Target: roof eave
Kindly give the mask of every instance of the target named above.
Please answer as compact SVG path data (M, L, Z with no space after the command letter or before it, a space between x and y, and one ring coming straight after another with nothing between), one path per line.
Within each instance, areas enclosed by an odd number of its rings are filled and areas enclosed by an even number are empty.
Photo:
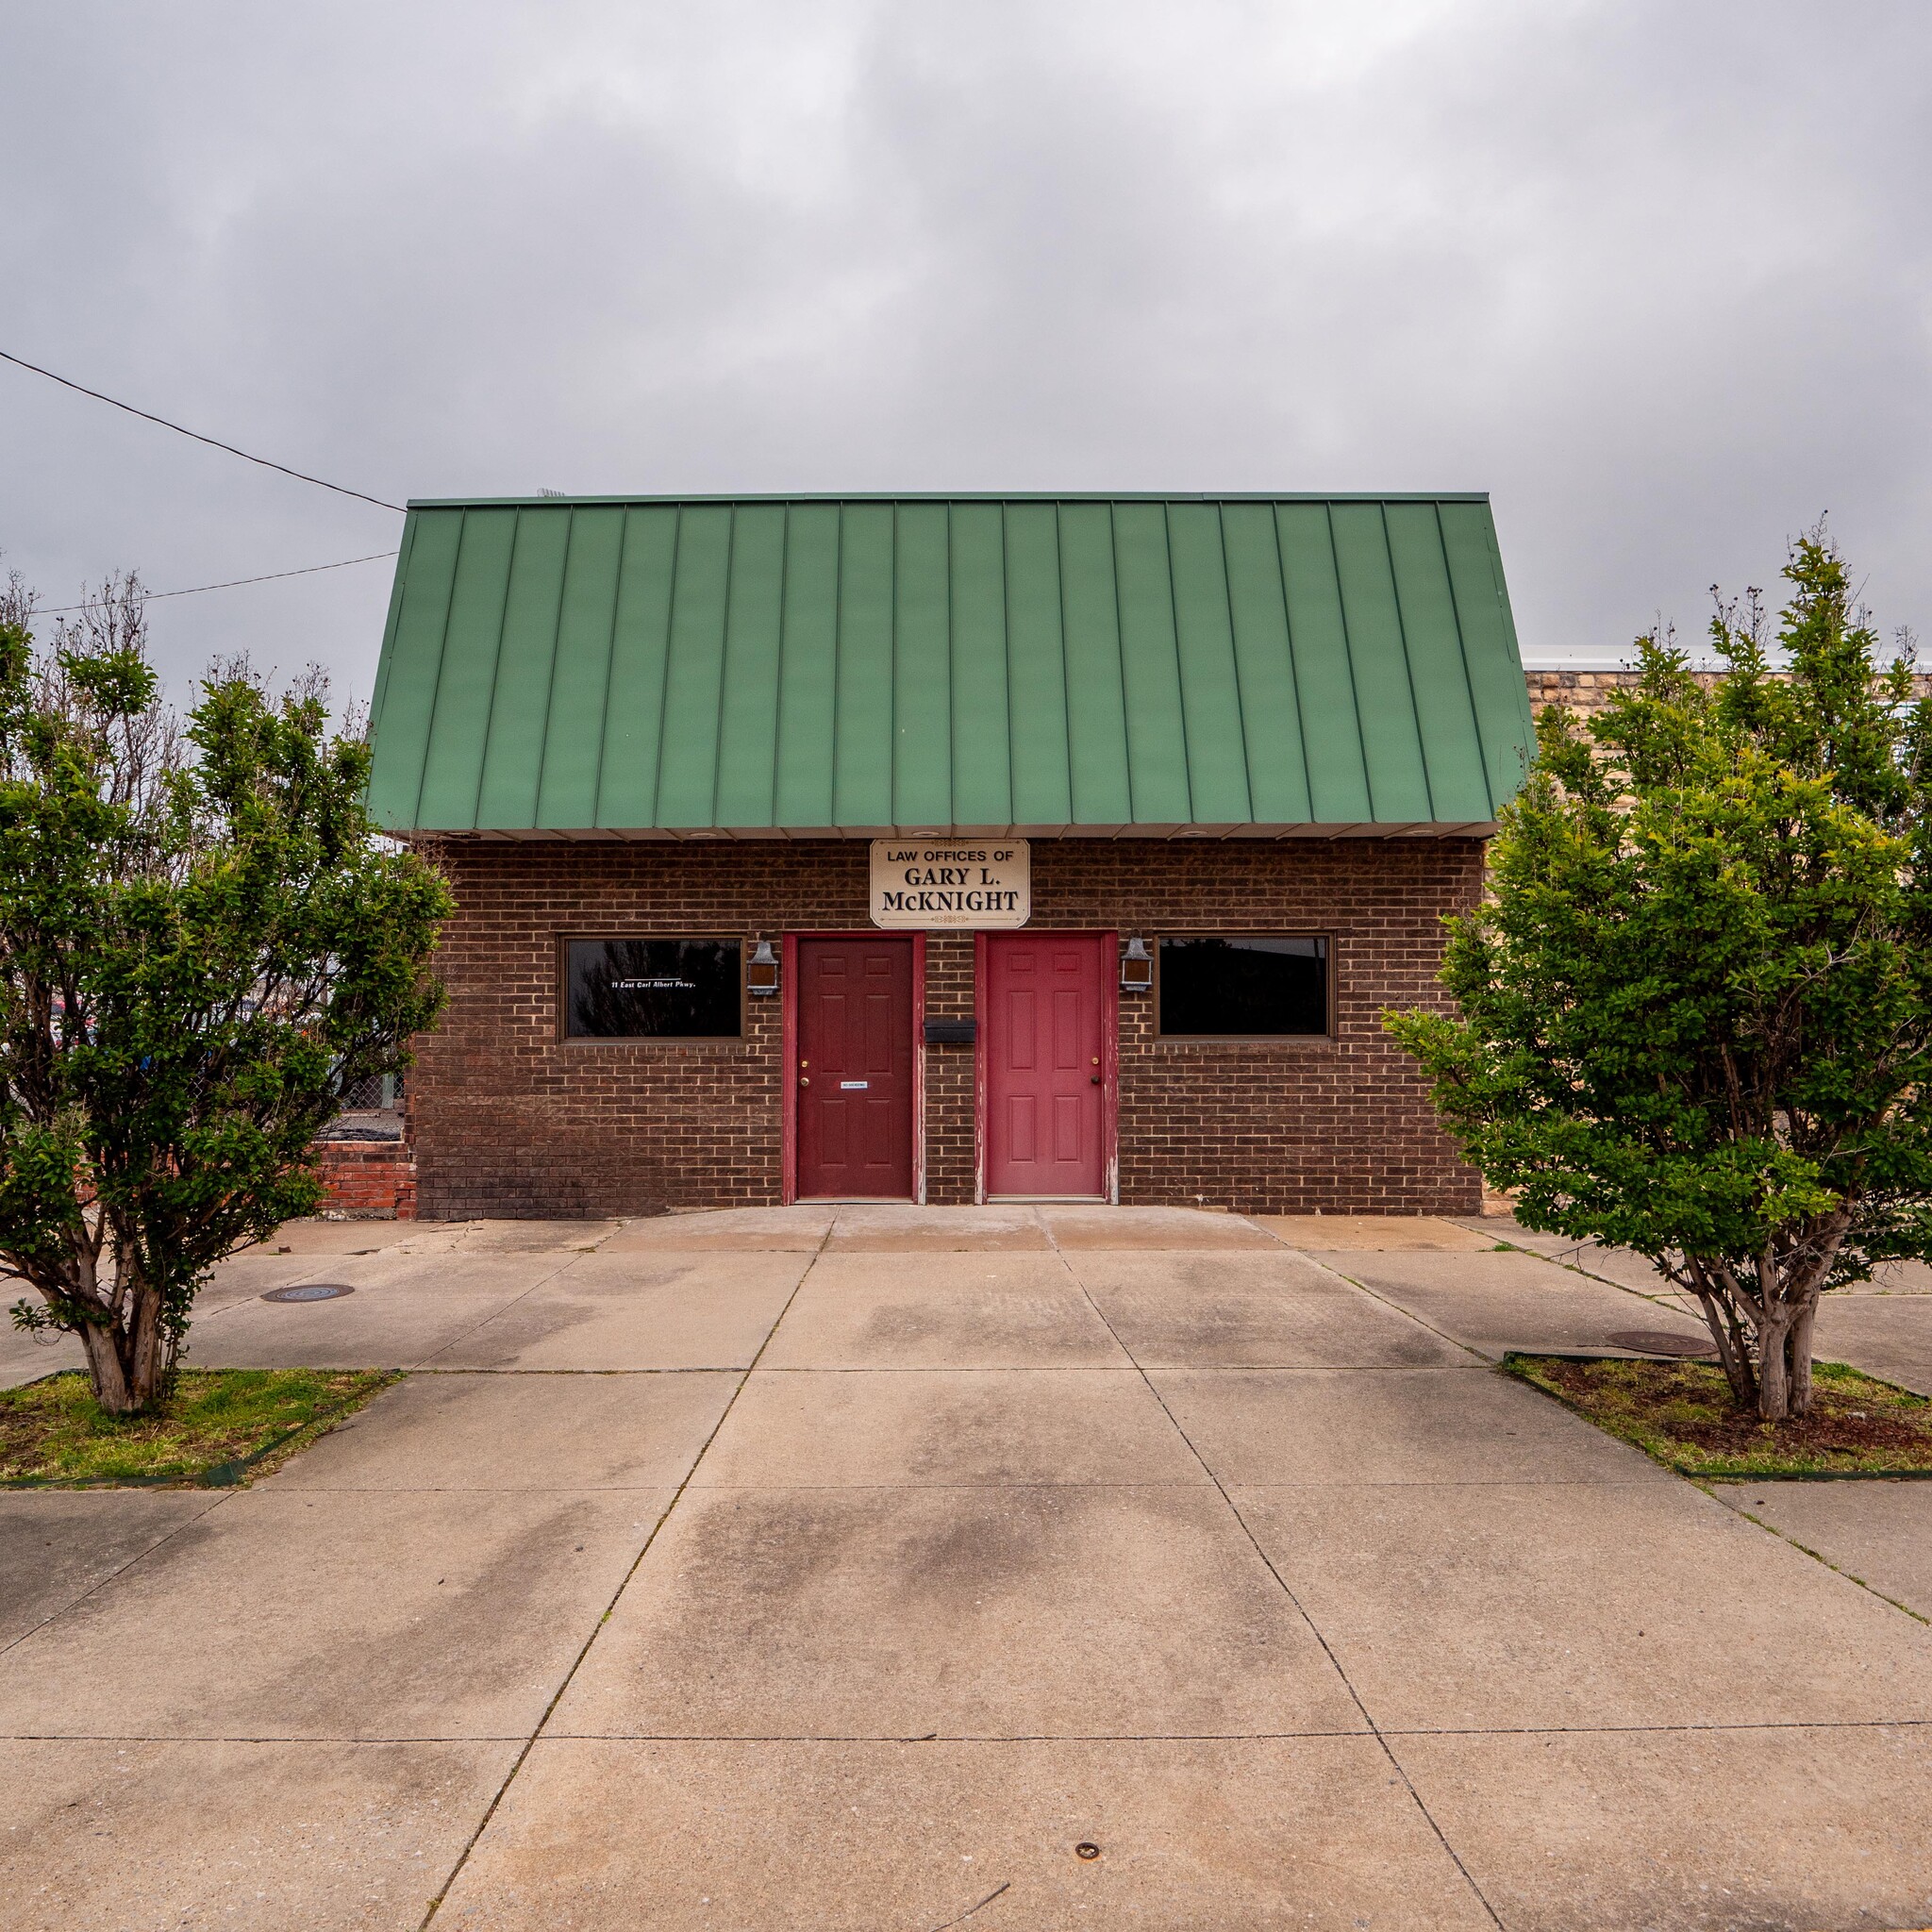
M385 835L404 841L482 842L644 842L675 843L867 841L875 839L924 841L1024 839L1035 841L1146 841L1156 842L1288 840L1489 838L1498 829L1495 820L1468 822L1381 822L1156 825L1134 824L932 825L650 827L388 827Z
M1490 503L1489 491L895 491L700 493L525 494L405 499L407 510L439 510L525 507L561 508L600 506L965 503Z

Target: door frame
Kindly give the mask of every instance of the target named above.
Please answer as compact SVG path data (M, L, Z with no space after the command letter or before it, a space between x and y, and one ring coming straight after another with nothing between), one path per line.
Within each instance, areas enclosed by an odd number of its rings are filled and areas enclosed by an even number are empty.
M800 941L909 941L911 948L912 1107L912 1202L923 1207L926 1201L925 1117L925 1064L924 1032L925 933L888 933L872 928L785 931L781 938L781 1206L797 1204L797 1087L793 1074L798 1044L798 964Z
M1103 1201L1118 1206L1119 933L1116 928L1023 928L1008 932L974 932L974 1199L977 1206L988 1203L988 1096L986 997L989 981L989 958L992 942L1010 938L1086 938L1103 941L1101 1014L1103 1094L1102 1118Z

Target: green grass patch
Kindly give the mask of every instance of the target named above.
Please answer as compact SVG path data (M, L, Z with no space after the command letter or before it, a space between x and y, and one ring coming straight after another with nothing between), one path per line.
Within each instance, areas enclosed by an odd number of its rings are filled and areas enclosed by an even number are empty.
M159 1413L132 1419L108 1416L95 1405L86 1374L69 1371L0 1394L0 1487L175 1486L225 1487L267 1474L399 1377L391 1371L255 1370L183 1370L171 1403Z
M1512 1354L1504 1359L1504 1371L1550 1393L1603 1429L1641 1448L1660 1463L1687 1475L1709 1478L1768 1478L1816 1475L1878 1475L1932 1473L1932 1402L1842 1364L1815 1362L1813 1408L1803 1417L1772 1424L1736 1408L1722 1371L1711 1362L1615 1359L1585 1360Z

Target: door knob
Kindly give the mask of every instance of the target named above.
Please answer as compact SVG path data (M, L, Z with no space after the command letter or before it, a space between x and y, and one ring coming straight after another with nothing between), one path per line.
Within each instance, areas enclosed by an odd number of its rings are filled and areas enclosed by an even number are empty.
M800 1087L808 1087L810 1083L808 1075L801 1075L799 1081Z
M1100 1075L1096 1074L1091 1076L1091 1084L1097 1085L1102 1085L1102 1079Z

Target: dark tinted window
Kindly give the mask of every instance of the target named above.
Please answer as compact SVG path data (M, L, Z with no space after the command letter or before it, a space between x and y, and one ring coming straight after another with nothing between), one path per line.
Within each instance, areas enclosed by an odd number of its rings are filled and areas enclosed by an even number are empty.
M1162 939L1158 941L1158 1029L1163 1035L1257 1037L1324 1034L1327 1030L1327 952L1325 940L1318 937L1214 937Z
M571 941L568 946L567 1034L574 1038L735 1038L741 1034L741 945L737 940L653 938Z

